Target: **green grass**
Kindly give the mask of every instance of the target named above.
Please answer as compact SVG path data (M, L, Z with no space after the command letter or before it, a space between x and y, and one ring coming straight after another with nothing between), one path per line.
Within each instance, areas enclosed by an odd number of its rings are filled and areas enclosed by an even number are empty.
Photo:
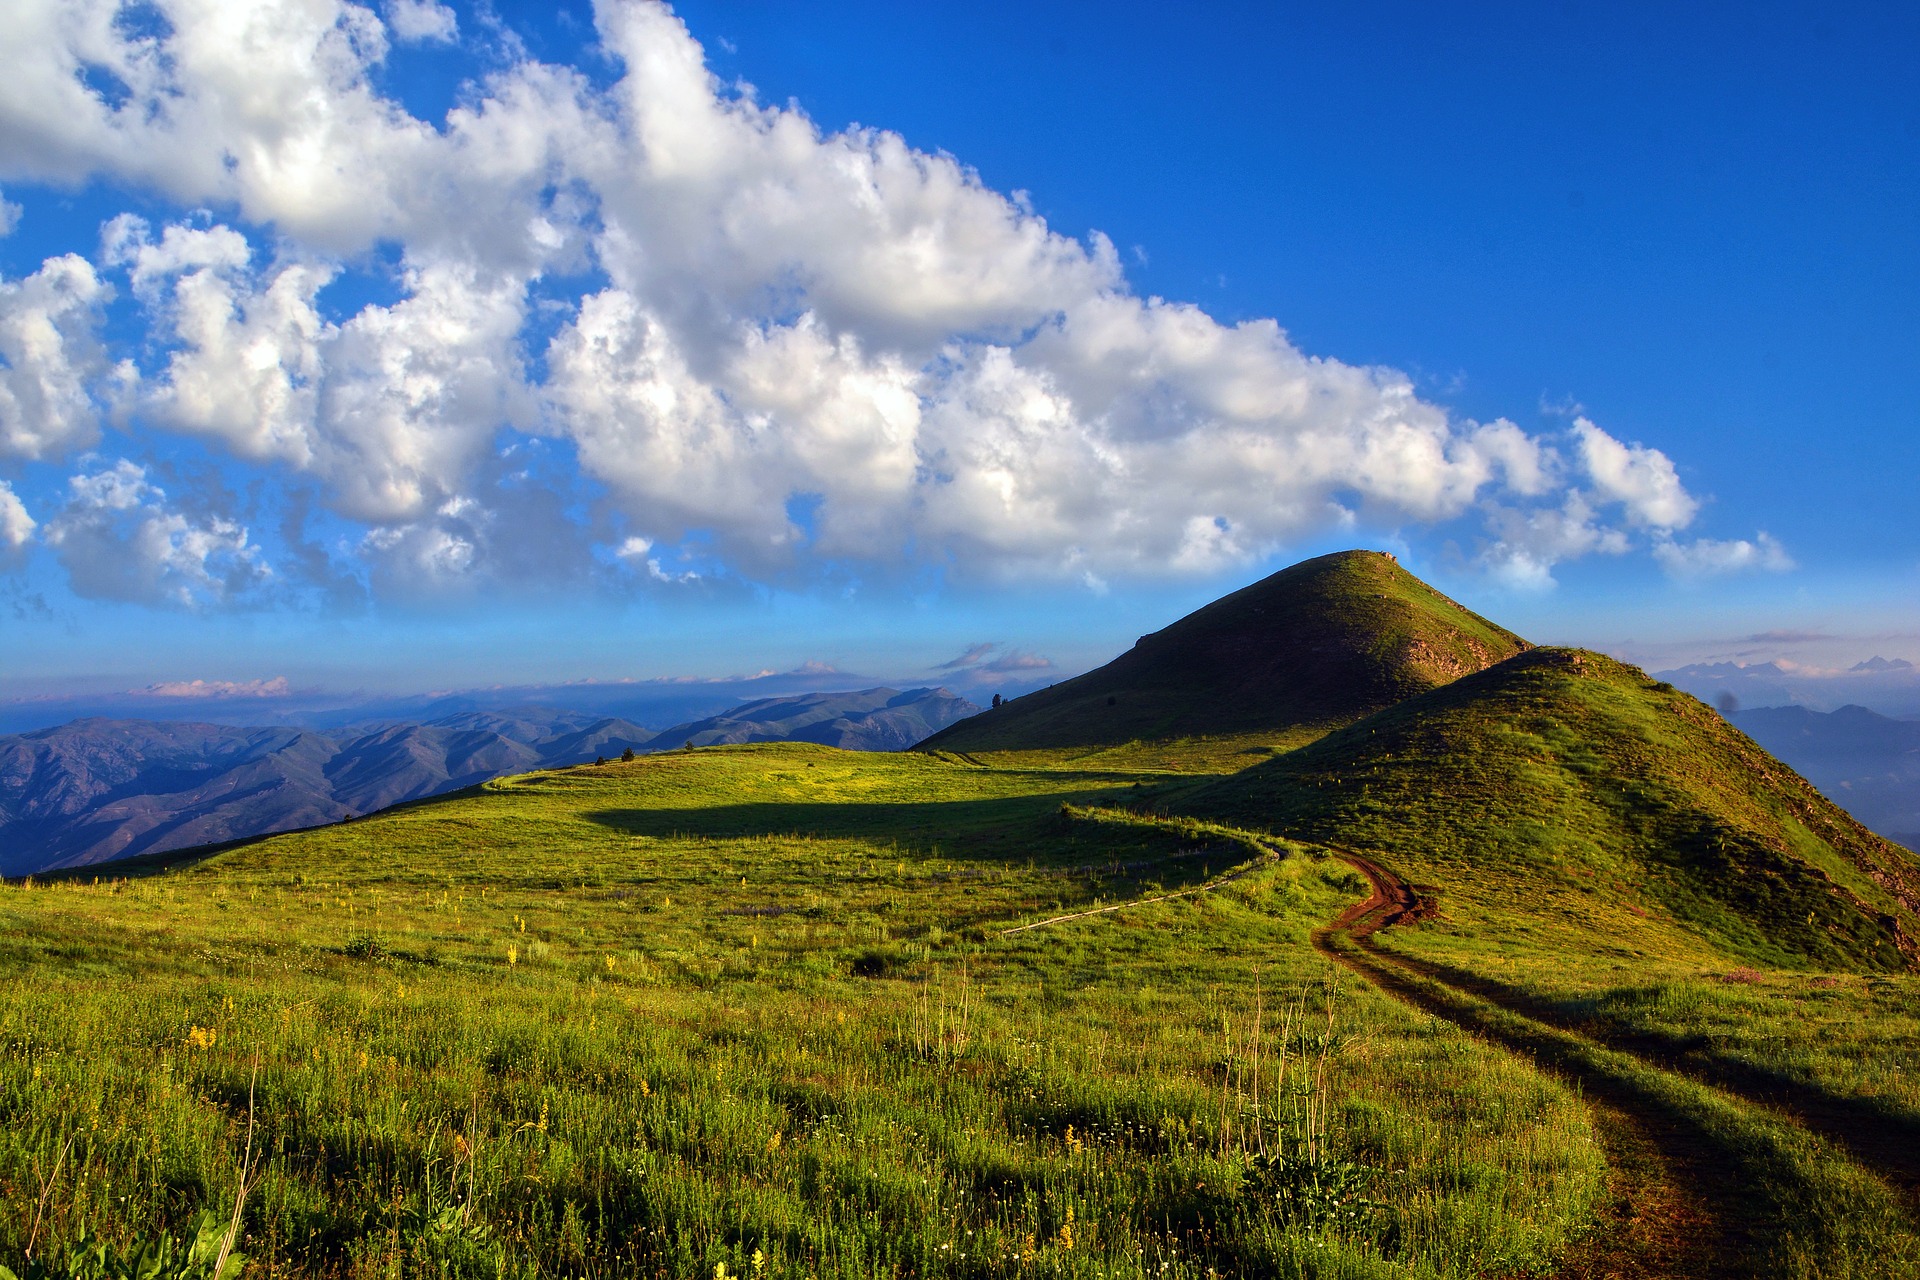
M0 1260L22 1258L44 1192L36 1253L51 1258L86 1229L121 1246L232 1206L251 1119L257 1163L243 1212L250 1274L325 1275L1156 1275L1464 1276L1540 1272L1590 1222L1606 1176L1590 1120L1574 1091L1523 1062L1340 975L1306 940L1361 887L1350 870L1294 847L1214 891L1002 937L1003 927L1203 883L1251 860L1237 833L1116 813L1136 777L1077 769L995 770L935 759L784 746L708 750L529 776L325 830L273 838L132 880L73 877L0 891ZM1287 1180L1298 1168L1359 1171L1367 1204L1316 1218ZM1254 1157L1312 1133L1317 1165L1260 1164Z
M1087 749L1247 735L1252 743L1294 747L1333 728L1514 654L1527 642L1439 593L1380 552L1348 551L1305 561L1229 595L1147 637L1106 666L952 725L922 744L922 749L962 752L1079 753Z
M1920 931L1920 863L1864 829L1698 701L1599 654L1541 648L1396 706L1263 765L1164 800L1172 808L1382 854L1408 879L1435 887L1454 938L1491 953L1595 954L1626 965L1659 953L1698 961L1729 955L1771 967L1907 969Z

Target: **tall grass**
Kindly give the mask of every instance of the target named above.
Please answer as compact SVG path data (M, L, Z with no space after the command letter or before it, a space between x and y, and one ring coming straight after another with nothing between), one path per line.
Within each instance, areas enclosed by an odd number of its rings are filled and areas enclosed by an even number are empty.
M79 878L0 891L0 1259L24 1254L35 1193L49 1187L40 1252L51 1257L86 1234L127 1246L243 1200L241 1249L259 1275L1205 1276L1211 1274L1457 1276L1544 1269L1590 1218L1606 1174L1586 1111L1565 1087L1446 1025L1350 983L1328 1000L1330 971L1306 935L1350 899L1344 870L1299 853L1205 893L1001 938L998 928L1072 908L1200 884L1248 858L1248 848L1196 829L1062 816L1061 801L1112 807L1126 797L1113 780L784 748L714 751L529 777L471 797L251 846L172 873L95 884ZM1344 1213L1309 1212L1274 1157L1298 1147L1355 1182Z

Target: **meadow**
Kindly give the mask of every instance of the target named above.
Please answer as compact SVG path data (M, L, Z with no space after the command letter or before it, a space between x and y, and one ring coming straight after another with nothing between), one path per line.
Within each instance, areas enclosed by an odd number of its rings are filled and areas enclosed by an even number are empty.
M204 1256L165 1274L211 1275L230 1220L245 1276L1250 1276L1415 1277L1625 1275L1621 1239L1650 1257L1694 1232L1709 1274L1836 1278L1916 1274L1912 1203L1872 1154L1747 1089L1716 1063L1772 1072L1779 1088L1911 1119L1912 987L1905 977L1752 968L1709 935L1569 888L1563 910L1515 892L1505 869L1458 877L1441 918L1356 941L1324 930L1368 885L1328 847L1164 811L1195 767L1226 772L1272 752L1224 738L1140 751L1029 758L857 754L795 744L702 749L504 779L472 792L190 859L7 885L0 897L0 1259L21 1276L131 1275L162 1239L181 1257L201 1230ZM1694 1197L1668 1222L1646 1208L1674 1186ZM1646 1140L1652 1121L1689 1136L1683 1153Z
M1144 818L1121 809L1137 774L983 768L960 761L782 746L701 750L504 780L477 792L118 878L67 877L0 891L0 1254L22 1275L111 1266L240 1202L245 1275L1102 1276L1522 1274L1539 1271L1587 1229L1607 1191L1604 1156L1575 1089L1346 975L1309 946L1309 933L1364 891L1358 875L1314 851L1191 821ZM1002 935L1052 917L1191 889L1189 895Z

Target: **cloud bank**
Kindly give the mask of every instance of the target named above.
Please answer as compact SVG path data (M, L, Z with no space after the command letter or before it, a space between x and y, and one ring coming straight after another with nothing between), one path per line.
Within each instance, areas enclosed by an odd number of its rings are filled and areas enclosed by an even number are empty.
M36 516L0 487L0 556L43 540L83 594L207 607L263 590L275 567L242 524L179 516L133 461L80 463L88 450L184 438L318 498L330 515L356 531L347 571L400 594L591 569L657 590L722 576L786 583L832 574L1082 580L1216 573L1339 528L1460 527L1481 564L1515 584L1544 585L1565 560L1650 547L1677 574L1788 563L1772 542L1683 543L1698 507L1665 455L1579 418L1564 434L1452 419L1399 373L1302 353L1273 319L1224 324L1192 305L1134 294L1107 239L1066 237L951 156L921 152L882 129L826 133L805 115L717 81L684 24L662 4L601 0L594 15L610 82L506 48L441 121L420 120L377 86L392 45L463 40L456 14L431 0L391 0L380 11L336 0L19 0L0 57L0 181L58 186L102 178L183 211L160 226L128 213L106 223L95 256L63 255L0 287L0 461L75 462L67 506ZM563 452L571 474L531 478L514 453L531 439ZM373 273L390 294L336 315L328 289ZM139 335L109 340L109 307L130 308Z

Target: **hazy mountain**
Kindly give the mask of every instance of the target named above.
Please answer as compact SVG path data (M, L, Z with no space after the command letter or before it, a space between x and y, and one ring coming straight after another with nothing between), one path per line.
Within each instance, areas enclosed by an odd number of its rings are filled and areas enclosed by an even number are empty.
M1138 641L1131 650L1095 671L1021 697L939 735L924 746L964 752L1089 746L1207 734L1324 731L1493 664L1528 647L1525 640L1462 607L1402 568L1390 554L1350 550L1300 563L1217 601Z
M1797 706L1730 711L1728 718L1762 746L1798 771L1870 829L1913 848L1920 839L1920 721L1892 719L1856 705L1825 713Z
M1732 662L1700 663L1657 673L1655 678L1668 681L1723 710L1796 705L1827 713L1848 705L1863 706L1892 717L1920 716L1920 668L1906 660L1877 656L1843 670L1820 669L1781 662L1742 664Z
M848 693L822 693L754 701L723 714L674 726L660 733L651 749L667 750L691 742L694 746L769 741L806 741L855 750L901 750L958 721L979 713L983 708L942 688L921 688L901 692L887 687Z
M720 716L683 723L661 736L625 719L548 707L516 706L501 710L456 709L423 723L382 719L326 730L93 718L0 739L0 874L19 875L329 823L513 773L579 763L659 746L796 739L864 750L900 749L980 708L942 689L872 689L861 692L757 699Z

